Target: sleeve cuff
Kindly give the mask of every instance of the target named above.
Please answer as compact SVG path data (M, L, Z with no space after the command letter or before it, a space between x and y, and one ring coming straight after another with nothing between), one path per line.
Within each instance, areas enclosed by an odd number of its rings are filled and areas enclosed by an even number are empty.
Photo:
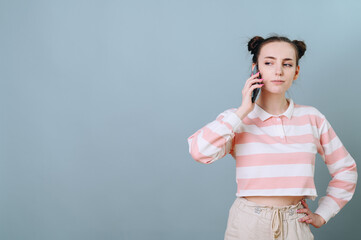
M325 225L333 216L334 218L334 214L331 211L326 208L322 207L318 207L316 211L313 213L315 213L321 216L326 222Z
M237 114L233 112L229 112L227 115L227 116L224 117L223 121L228 123L232 126L233 132L234 132L240 129L241 125L243 125L243 123L241 119L239 118Z

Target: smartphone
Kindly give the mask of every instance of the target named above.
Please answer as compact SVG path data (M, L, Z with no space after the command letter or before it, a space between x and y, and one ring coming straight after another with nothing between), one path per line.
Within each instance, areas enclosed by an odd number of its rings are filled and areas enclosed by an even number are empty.
M253 90L252 97L252 103L254 103L258 95L260 90L262 89L260 88L256 88ZM251 76L255 74L259 71L258 68L258 64L256 64L252 72ZM257 77L258 79L262 78L260 73L258 77ZM252 85L257 84L263 84L260 82L256 82L258 83L255 83Z

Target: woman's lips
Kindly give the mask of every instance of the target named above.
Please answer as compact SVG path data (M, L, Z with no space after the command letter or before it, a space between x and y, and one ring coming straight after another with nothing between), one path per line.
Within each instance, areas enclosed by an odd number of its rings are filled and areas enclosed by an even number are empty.
M280 80L272 80L271 82L275 84L281 84L285 82L281 80Z

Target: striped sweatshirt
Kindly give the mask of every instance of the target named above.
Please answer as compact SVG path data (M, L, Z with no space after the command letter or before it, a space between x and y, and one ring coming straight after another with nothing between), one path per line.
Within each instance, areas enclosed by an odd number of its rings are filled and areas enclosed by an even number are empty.
M294 104L293 100L288 98L289 108L281 115L271 115L256 104L253 110L242 121L235 112L238 108L230 108L219 114L216 119L200 129L188 138L189 151L193 159L201 163L208 164L222 158L229 153L236 160L236 170L237 196L303 196L314 201L317 196L314 180L315 161L317 153L321 156L332 178L328 185L325 196L321 197L318 202L318 206L315 212L324 218L327 222L338 213L353 196L355 189L358 175L355 161L345 148L328 121L322 113L314 107L310 106Z

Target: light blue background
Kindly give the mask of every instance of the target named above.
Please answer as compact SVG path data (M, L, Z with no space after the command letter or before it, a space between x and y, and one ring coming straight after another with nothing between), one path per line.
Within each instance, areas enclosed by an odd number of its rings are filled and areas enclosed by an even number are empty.
M292 39L304 40L309 48L300 62L301 75L286 96L294 99L295 103L315 106L326 116L347 149L361 167L360 134L360 73L361 38L360 17L361 3L357 1L213 1L209 0L177 1L109 1L0 0L0 9L0 240L35 240L150 239L154 240L223 239L229 209L235 198L235 163L230 155L210 165L205 165L195 162L188 152L187 138L227 108L237 107L242 103L241 91L250 71L251 57L246 47L249 38L258 35L266 37L272 33L283 34ZM329 223L318 229L311 227L316 239L360 239L360 189L359 184L353 199ZM319 196L323 196L330 178L326 166L318 155L315 178ZM317 207L318 197L315 202L308 201L312 211Z

